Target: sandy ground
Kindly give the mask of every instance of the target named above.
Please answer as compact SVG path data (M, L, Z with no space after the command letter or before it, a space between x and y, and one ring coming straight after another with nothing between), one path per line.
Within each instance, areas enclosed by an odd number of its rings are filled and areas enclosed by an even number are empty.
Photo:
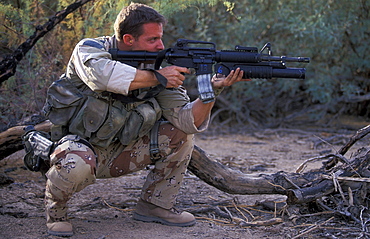
M306 228L305 221L291 221L288 216L282 216L282 222L269 226L243 226L237 219L250 220L261 221L280 216L274 215L274 211L263 210L259 212L255 202L268 199L274 201L284 201L284 195L230 195L206 184L189 172L186 176L177 201L177 208L192 210L208 205L218 205L226 214L233 205L250 205L249 209L242 212L231 212L235 217L233 221L220 217L212 211L195 213L198 220L196 226L183 228L165 226L160 224L139 222L132 219L132 213L142 185L148 172L144 170L124 177L111 179L99 179L96 184L90 186L75 195L70 202L69 216L74 228L75 235L70 238L94 238L98 239L109 238L136 238L149 239L171 238L175 239L188 238L291 238L301 233ZM292 172L306 159L338 150L354 132L349 131L332 133L325 130L319 131L304 131L300 129L277 129L252 132L240 131L236 134L207 133L196 136L196 144L206 151L210 156L228 166L246 173L275 173L279 171ZM14 183L0 186L0 238L57 238L47 234L46 230L43 205L43 195L45 180L40 174L28 171L23 167L22 158L23 151L0 161L0 172L14 179ZM333 230L319 229L313 230L302 238L348 238L348 234L342 232L347 220L339 221ZM369 141L365 138L352 148L368 145ZM321 162L308 165L313 168L321 166Z

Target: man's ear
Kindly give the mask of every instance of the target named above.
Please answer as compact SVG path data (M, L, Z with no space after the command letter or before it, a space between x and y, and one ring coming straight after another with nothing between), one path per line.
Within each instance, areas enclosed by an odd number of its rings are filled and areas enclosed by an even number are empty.
M126 45L131 46L133 44L134 38L131 34L127 34L123 35L123 41Z

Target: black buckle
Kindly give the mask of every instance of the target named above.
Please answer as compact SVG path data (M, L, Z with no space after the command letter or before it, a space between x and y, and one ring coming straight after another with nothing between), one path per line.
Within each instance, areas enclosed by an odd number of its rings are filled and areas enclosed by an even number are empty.
M150 149L150 154L152 162L156 162L158 160L162 158L162 156L161 156L159 148L154 148Z

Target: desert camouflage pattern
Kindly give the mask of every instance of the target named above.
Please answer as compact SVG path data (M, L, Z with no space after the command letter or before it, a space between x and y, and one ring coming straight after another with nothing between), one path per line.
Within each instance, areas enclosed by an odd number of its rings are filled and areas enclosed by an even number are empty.
M67 135L60 141L64 141L62 144L58 145L54 151L50 156L50 161L51 167L46 174L47 179L45 195L45 203L46 207L47 223L50 223L58 221L66 221L67 217L67 201L72 197L73 193L81 190L87 186L95 182L96 178L95 174L96 172L97 159L93 151L88 146L74 140L78 137L71 135Z
M94 148L97 155L87 146L73 140L73 136L66 136L63 140L64 142L56 147L55 151L51 155L51 167L47 174L47 183L45 195L45 202L47 218L47 223L59 221L66 221L67 217L67 201L72 197L73 193L78 192L96 181L96 178L105 178L118 177L143 169L148 165L153 164L149 154L150 144L149 134L145 136L125 147L120 142L112 143L107 149ZM194 144L194 134L187 134L176 128L171 123L164 123L159 126L158 135L158 144L162 158L154 163L154 167L150 172L143 187L141 197L144 200L164 208L169 209L173 207L187 167L190 160ZM70 140L65 140L66 137L70 137Z

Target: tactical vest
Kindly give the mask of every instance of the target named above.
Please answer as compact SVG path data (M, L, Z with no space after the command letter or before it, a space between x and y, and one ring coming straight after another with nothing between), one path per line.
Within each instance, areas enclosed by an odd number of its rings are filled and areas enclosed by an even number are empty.
M113 142L119 140L121 144L126 145L133 141L146 135L161 117L161 109L155 98L151 98L144 101L131 103L125 103L117 99L113 94L108 92L96 93L86 86L78 89L67 76L63 75L60 79L52 83L48 90L46 102L43 108L44 115L53 123L51 131L51 140L56 141L68 134L75 134L87 140L94 146L105 148Z

